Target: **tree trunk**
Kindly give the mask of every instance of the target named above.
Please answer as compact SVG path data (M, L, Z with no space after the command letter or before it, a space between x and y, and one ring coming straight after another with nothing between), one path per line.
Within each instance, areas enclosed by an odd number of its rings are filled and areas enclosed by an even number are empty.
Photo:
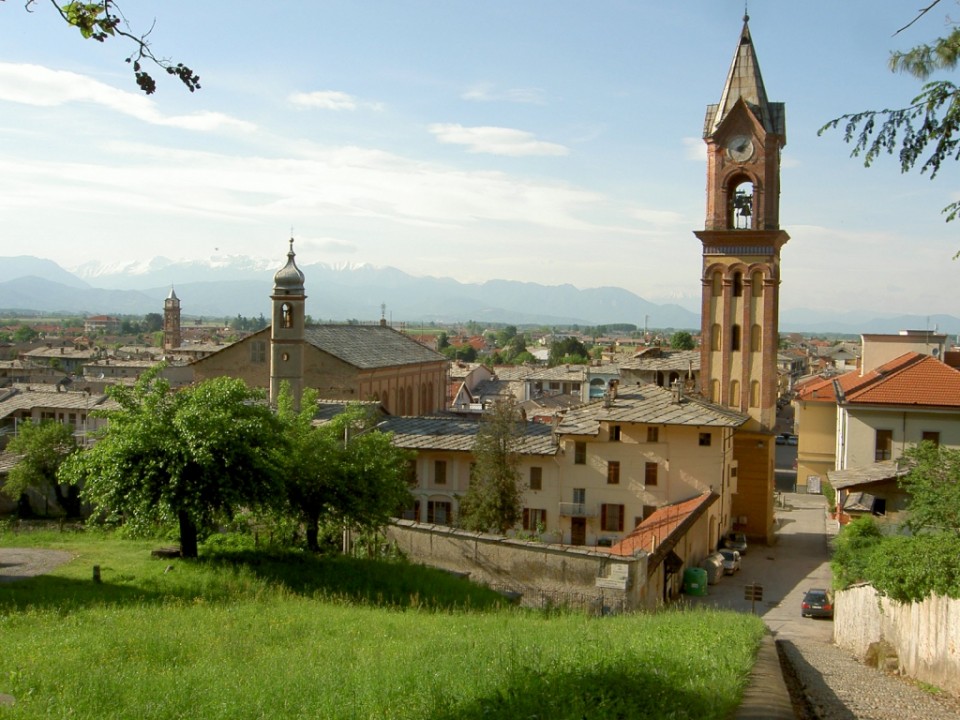
M79 518L81 515L81 505L79 495L79 487L76 485L66 485L67 491L65 495L59 483L53 483L54 492L57 502L65 514L67 518Z
M313 552L319 552L318 533L319 515L308 515L305 519L307 545L309 550Z
M181 510L178 514L180 533L181 556L184 558L198 558L197 527L186 512Z

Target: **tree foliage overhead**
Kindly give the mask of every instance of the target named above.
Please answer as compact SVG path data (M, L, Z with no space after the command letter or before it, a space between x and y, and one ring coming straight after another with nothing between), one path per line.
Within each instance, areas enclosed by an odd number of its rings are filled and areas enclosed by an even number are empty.
M410 454L392 444L392 437L376 429L377 418L370 409L357 405L350 406L327 423L315 427L313 420L316 413L316 391L308 390L303 393L300 411L295 411L289 389L284 387L278 400L278 414L284 425L288 443L283 472L288 503L306 529L308 548L318 550L319 527L322 522L333 523L352 529L368 530L382 527L411 498L406 483Z
M235 509L273 503L282 497L279 468L283 444L280 422L263 401L261 393L232 378L215 378L175 393L160 375L162 364L144 374L132 388L113 386L108 391L120 408L106 413L109 423L92 449L71 456L61 469L61 477L83 486L83 497L93 503L104 516L135 522L179 523L182 556L196 558L198 532L212 527L216 520L229 516Z
M911 469L900 481L900 485L910 494L907 526L914 534L926 531L950 533L960 538L960 451L925 442L917 446L909 448L903 453L900 462Z
M15 500L30 487L45 493L53 491L58 504L68 517L80 516L79 487L72 483L63 488L57 478L58 470L65 460L78 449L71 426L51 420L45 420L38 423L27 421L19 424L17 436L8 444L7 450L11 453L22 457L11 470L2 491Z
M518 523L522 514L523 489L520 483L518 444L523 434L523 423L521 411L515 399L511 397L496 402L481 418L473 450L475 464L472 471L468 490L460 503L460 525L469 530L484 532L495 531L504 534Z
M898 154L902 173L917 168L934 179L944 162L960 160L960 87L948 80L933 80L924 84L920 93L904 106L896 109L870 110L842 115L825 124L817 134L842 127L844 141L853 145L852 157L862 157L868 167L882 154ZM925 82L938 70L955 70L960 59L960 27L928 44L921 44L908 51L891 53L890 67L893 72L905 72ZM953 221L960 212L960 202L955 202L943 208L947 221ZM901 31L938 5L941 0L933 0L918 16Z
M94 2L68 2L62 5L55 0L49 0L51 4L68 25L77 29L83 38L103 43L110 39L120 38L132 44L133 48L125 60L133 69L135 80L141 91L148 95L153 94L157 89L156 81L148 68L153 66L180 80L186 88L192 92L200 88L200 78L191 68L182 63L156 56L149 40L153 27L142 33L133 30L116 0L98 0ZM31 12L39 0L24 0L25 8Z

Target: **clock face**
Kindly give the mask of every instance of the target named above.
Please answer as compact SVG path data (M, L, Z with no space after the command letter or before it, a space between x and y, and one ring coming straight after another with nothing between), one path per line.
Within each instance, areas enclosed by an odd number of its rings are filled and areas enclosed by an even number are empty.
M733 160L740 163L750 160L754 153L754 146L752 141L748 136L742 135L737 135L730 138L726 145L728 156Z

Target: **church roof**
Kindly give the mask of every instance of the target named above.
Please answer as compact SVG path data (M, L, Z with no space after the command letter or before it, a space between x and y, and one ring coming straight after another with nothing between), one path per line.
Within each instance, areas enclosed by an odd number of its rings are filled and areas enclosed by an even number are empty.
M417 342L408 336L386 326L340 325L311 325L305 329L305 339L311 345L357 368L368 369L410 364L443 362L447 360L444 356Z
M740 37L719 103L708 106L704 126L704 138L713 134L741 98L768 133L785 135L785 112L783 103L769 103L748 24L749 17L744 15L744 22Z

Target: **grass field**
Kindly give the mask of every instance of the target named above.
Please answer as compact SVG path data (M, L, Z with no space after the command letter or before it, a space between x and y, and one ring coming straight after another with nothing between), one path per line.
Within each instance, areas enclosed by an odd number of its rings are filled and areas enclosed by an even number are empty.
M499 596L446 574L397 562L312 557L296 553L241 553L190 561L150 559L152 544L85 534L52 534L0 535L0 546L36 546L70 551L76 559L47 576L0 585L0 692L16 699L11 707L0 707L0 718L422 718L437 720L607 718L726 718L738 702L764 628L752 616L710 611L674 611L657 614L593 618L566 612L545 613L502 607ZM100 565L103 583L91 581L92 565Z

